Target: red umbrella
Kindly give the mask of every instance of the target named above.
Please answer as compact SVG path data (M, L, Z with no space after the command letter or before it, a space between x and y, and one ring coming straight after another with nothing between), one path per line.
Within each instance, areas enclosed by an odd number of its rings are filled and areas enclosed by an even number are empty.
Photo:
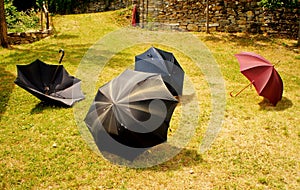
M283 91L283 83L281 77L270 62L261 56L254 53L248 52L243 52L235 55L240 65L240 70L242 74L246 76L251 83L249 85L253 84L258 94L266 98L275 106L277 102L281 100ZM233 96L236 96L246 88L243 89L235 95L230 94Z

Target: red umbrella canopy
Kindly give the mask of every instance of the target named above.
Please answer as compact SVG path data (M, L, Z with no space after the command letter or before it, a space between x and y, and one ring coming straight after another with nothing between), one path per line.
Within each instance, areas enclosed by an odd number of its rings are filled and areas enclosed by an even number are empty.
M253 84L258 94L268 99L274 106L282 99L283 87L283 83L281 77L270 62L261 56L257 54L249 52L243 52L235 55L240 65L240 69L241 73L247 77L249 81Z

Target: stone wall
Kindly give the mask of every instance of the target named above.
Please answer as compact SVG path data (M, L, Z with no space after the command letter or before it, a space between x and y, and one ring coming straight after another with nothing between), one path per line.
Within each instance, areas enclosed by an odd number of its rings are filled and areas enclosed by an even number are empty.
M286 8L282 8L275 10L270 10L264 9L258 5L259 0L241 0L237 1L233 0L209 0L209 27L210 31L233 32L238 32L261 33L286 35L293 38L297 38L299 27L299 9L295 9L291 10ZM197 0L139 0L140 20L141 23L152 22L156 22L169 24L176 26L180 29L188 31L206 31L206 0L201 1Z
M39 31L26 32L14 33L8 33L8 40L11 45L27 44L32 43L41 39L45 38L49 36L53 33L51 29L43 31Z
M82 5L75 9L74 11L76 14L81 13L89 13L102 12L107 11L116 10L127 7L131 5L132 5L132 0L92 0L86 5L83 1Z

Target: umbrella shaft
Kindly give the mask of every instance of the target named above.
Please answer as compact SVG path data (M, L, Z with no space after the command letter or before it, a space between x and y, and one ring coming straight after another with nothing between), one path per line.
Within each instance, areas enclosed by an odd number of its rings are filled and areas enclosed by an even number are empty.
M237 96L247 88L253 84L254 82L253 80L251 83L246 86L238 92L235 94L232 93L235 91L231 91L230 94L231 97L236 97Z

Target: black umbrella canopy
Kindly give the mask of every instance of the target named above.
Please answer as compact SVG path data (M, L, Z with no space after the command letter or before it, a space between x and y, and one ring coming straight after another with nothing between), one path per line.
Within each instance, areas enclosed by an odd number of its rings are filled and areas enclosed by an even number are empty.
M139 55L135 56L135 70L138 71L161 74L164 81L166 85L170 91L174 96L180 96L182 95L184 76L184 72L182 68L174 56L173 53L169 52L153 47L152 47L143 53Z
M17 77L15 81L16 84L27 91L41 100L50 104L58 105L63 106L72 106L76 102L84 99L84 95L81 91L80 83L82 82L80 80L70 75L69 74L62 65L50 65L43 62L38 59L33 62L27 65L17 65Z
M169 91L166 87L160 75L156 74L127 70L106 84L99 88L94 100L85 118L85 122L93 137L99 149L118 154L127 154L126 147L139 148L148 148L167 141L167 134L172 114L178 102Z

